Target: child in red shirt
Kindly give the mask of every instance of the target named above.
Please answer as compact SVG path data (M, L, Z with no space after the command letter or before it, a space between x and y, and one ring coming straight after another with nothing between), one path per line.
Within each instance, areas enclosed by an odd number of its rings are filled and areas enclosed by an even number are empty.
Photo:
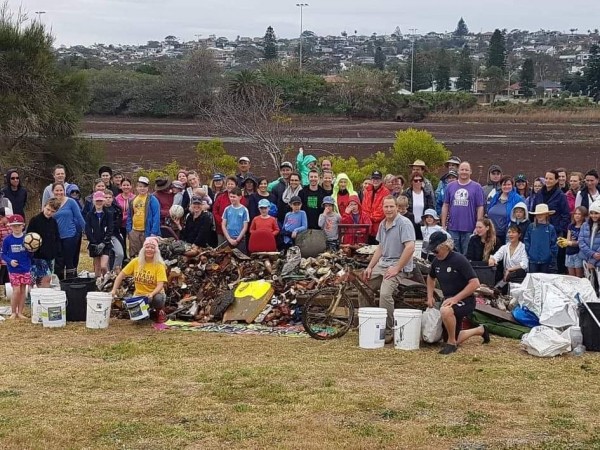
M250 236L248 248L250 253L259 252L265 252L276 251L277 247L275 238L279 233L279 227L276 218L269 215L270 201L266 199L261 199L258 204L260 215L255 217L251 223L250 232Z

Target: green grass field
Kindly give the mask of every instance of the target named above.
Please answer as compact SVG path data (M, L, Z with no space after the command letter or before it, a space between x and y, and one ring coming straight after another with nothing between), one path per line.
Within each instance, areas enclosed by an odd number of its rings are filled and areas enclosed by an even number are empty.
M535 358L522 353L517 341L493 337L489 347L470 341L457 354L443 358L433 347L407 353L390 348L372 351L359 349L356 331L337 341L321 342L306 338L258 336L232 336L201 332L159 331L126 321L112 319L108 330L86 330L84 323L69 323L65 329L44 329L21 320L0 323L3 350L0 362L0 449L49 449L280 448L456 448L467 449L500 448L600 448L600 357L590 352L581 357Z

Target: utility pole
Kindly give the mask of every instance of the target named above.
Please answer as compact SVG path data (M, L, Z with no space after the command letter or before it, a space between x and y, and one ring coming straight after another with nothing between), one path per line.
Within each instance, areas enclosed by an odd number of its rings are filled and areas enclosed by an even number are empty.
M38 22L42 23L41 22L41 15L45 14L47 12L45 11L35 11L35 13L38 17Z
M414 55L415 39L415 35L418 29L414 28L409 30L411 33L411 77L410 88L410 92L413 93L413 88L414 66Z
M297 3L296 6L300 8L300 37L299 58L299 71L302 72L303 47L303 8L309 6L309 4L305 3Z

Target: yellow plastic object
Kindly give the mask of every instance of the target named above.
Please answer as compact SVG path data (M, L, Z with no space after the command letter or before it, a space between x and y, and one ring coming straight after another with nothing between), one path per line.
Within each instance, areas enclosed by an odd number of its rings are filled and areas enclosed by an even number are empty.
M270 282L262 280L257 281L243 282L238 285L234 292L234 301L228 308L223 317L223 322L234 321L244 321L248 323L252 323L264 309L267 304L275 294Z
M260 281L243 282L239 284L234 293L234 298L239 298L248 296L252 297L257 300L265 295L271 288L271 283L263 280L258 280Z

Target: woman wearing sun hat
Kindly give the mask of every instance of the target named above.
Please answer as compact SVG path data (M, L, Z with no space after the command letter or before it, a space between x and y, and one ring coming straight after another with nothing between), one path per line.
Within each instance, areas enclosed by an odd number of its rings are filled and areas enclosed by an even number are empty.
M417 159L410 165L411 171L410 178L414 175L419 175L424 178L423 186L423 190L429 195L433 198L435 204L435 192L433 188L432 183L426 177L425 179L425 174L428 170L426 164L423 160Z
M549 221L550 216L556 212L549 209L547 204L541 203L536 206L535 211L530 211L530 214L535 218L529 226L525 234L524 242L529 262L529 273L556 273L557 269L556 262L558 253L557 238L557 234L555 228Z

